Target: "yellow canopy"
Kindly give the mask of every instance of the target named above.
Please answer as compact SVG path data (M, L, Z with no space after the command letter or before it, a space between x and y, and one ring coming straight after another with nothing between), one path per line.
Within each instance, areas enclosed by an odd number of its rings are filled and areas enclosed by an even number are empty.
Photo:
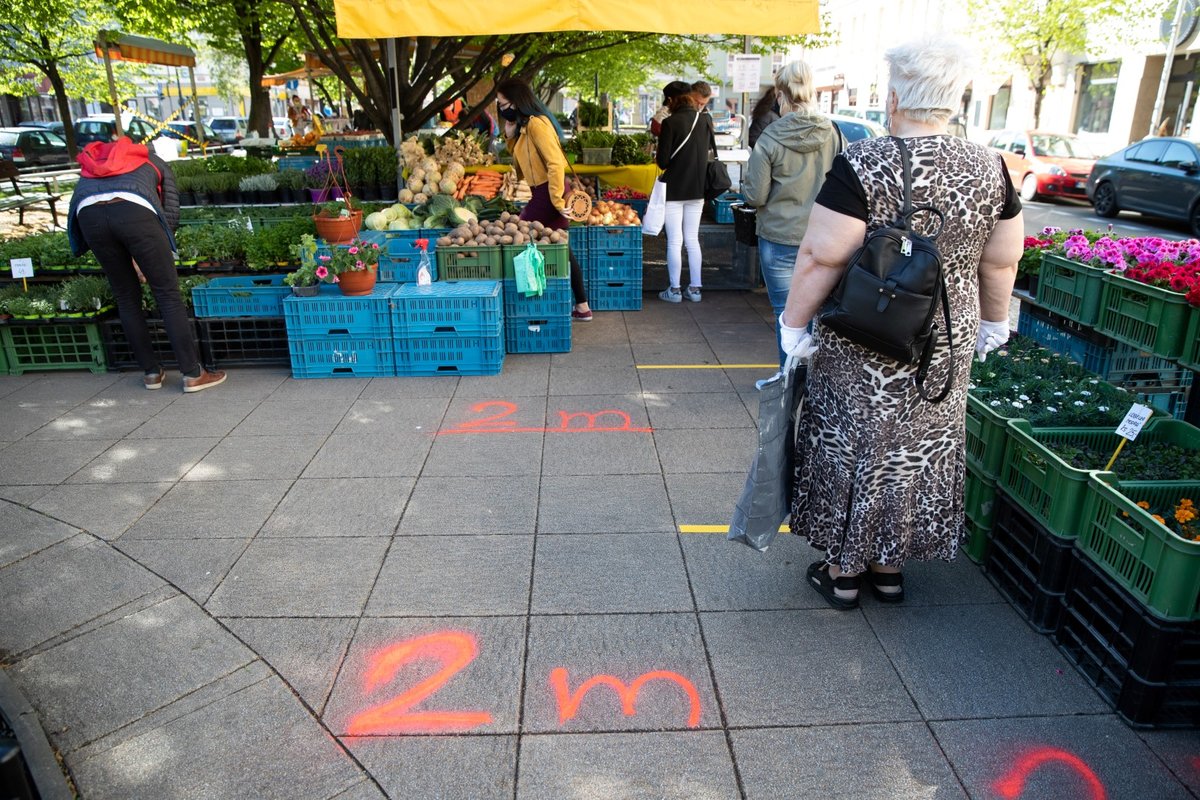
M582 30L599 31L646 31L674 34L720 33L765 36L819 33L818 0L719 0L682 9L678 3L650 0L508 0L502 4L491 0L458 0L448 3L415 2L411 0L334 0L339 36L346 38L382 38L414 36L462 36Z
M284 85L290 80L304 80L310 78L317 78L326 77L333 74L331 70L322 65L315 68L307 69L302 67L288 72L264 76L261 82L263 87L279 86Z
M114 31L102 31L95 43L96 56L103 57L107 48L109 60L153 64L176 67L195 67L195 54L190 48L147 37L125 34Z

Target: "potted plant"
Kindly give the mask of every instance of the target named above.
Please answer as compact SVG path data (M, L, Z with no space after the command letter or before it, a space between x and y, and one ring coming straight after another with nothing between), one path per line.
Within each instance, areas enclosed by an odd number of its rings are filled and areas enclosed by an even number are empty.
M290 254L300 265L297 269L285 276L284 283L292 288L293 295L304 296L315 296L318 292L322 281L329 276L329 268L318 262L317 255L317 244L315 238L310 234L303 234L299 243L290 246Z
M327 159L322 159L312 166L305 170L305 178L311 202L322 203L343 197L342 188L336 184L337 176L331 176L332 167Z
M576 137L582 152L581 163L586 164L611 164L613 146L615 142L615 135L607 131L593 130L583 130Z
M45 289L35 289L21 295L8 298L5 303L6 312L15 320L40 320L56 316L55 303L47 296Z
M296 260L291 248L306 234L312 235L315 230L312 220L307 216L280 221L269 226L261 226L252 233L246 245L246 262L250 270L265 271L294 264Z
M345 246L333 246L331 255L321 255L317 257L319 263L315 271L316 275L323 280L330 280L338 285L343 295L351 296L363 296L371 293L375 285L380 248L378 244L366 242L360 239L354 239Z
M239 186L244 201L251 203L268 203L274 200L278 184L276 174L265 173L247 176L240 179Z
M194 176L188 175L185 175L176 177L176 186L179 196L180 206L192 206L196 204L195 197L193 193Z
M344 177L350 194L360 200L366 201L378 199L378 192L375 185L372 155L366 148L352 148L345 151L342 156L342 161L344 172Z
M604 128L609 125L608 108L586 100L581 100L578 104L577 118L579 130Z
M206 174L196 174L191 177L192 183L192 189L195 200L195 204L199 206L206 206L212 204L212 197L210 191L211 183L210 176Z
M277 175L277 182L280 189L280 201L291 203L305 203L310 201L306 188L306 176L304 170L294 169L283 169Z
M214 173L208 176L213 205L228 205L237 202L237 189L240 178L234 173Z
M352 197L344 198L325 203L313 217L318 235L332 245L352 241L361 228L362 212Z
M74 314L94 316L112 308L116 304L111 286L107 279L96 276L77 276L64 281L59 288L59 305L62 310Z
M1028 291L1032 296L1036 296L1037 278L1041 267L1044 251L1053 245L1053 240L1028 235L1024 240L1024 250L1018 262L1017 276L1014 287L1015 289Z
M389 147L370 148L373 154L373 178L379 192L379 199L385 202L394 203L398 198L398 181L399 169L398 156L395 150Z

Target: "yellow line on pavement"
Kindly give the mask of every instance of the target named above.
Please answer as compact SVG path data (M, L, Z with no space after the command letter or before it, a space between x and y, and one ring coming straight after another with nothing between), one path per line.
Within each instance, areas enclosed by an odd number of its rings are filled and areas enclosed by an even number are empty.
M720 533L727 534L729 531L729 525L678 525L679 533ZM781 533L788 533L789 527L785 525L781 525L777 531Z
M778 364L728 364L702 365L637 365L637 369L773 369L778 370Z

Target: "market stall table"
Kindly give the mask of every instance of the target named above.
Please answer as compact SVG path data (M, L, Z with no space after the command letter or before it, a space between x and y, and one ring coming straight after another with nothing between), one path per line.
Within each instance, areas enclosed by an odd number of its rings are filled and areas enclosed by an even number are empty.
M623 166L603 165L586 165L576 164L571 166L575 173L581 176L596 176L608 186L627 186L646 195L650 194L659 171L655 164L628 165ZM500 172L506 172L511 169L511 165L498 164L485 166L481 165L469 166L465 169L468 174L484 169Z

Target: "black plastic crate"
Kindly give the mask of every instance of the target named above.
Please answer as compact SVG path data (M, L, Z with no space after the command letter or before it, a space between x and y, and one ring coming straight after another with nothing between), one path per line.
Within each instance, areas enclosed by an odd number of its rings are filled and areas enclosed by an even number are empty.
M118 317L99 322L108 367L109 371L134 370L140 368L122 324ZM151 335L152 344L162 365L167 368L178 368L178 364L168 338L163 320L156 317L148 317L146 321Z
M206 366L216 368L233 366L268 365L290 365L290 357L286 324L283 317L241 317L237 318L208 318L198 320L202 356Z
M1166 622L1158 618L1081 553L1075 560L1070 577L1062 623L1054 638L1061 652L1128 724L1140 727L1200 728L1200 622Z
M1066 587L1072 562L1075 558L1072 540L1058 538L1016 504L1003 491L998 491L994 503L995 515L990 544L983 565L984 572L993 584L1036 631L1047 634L1055 632L1061 623Z

